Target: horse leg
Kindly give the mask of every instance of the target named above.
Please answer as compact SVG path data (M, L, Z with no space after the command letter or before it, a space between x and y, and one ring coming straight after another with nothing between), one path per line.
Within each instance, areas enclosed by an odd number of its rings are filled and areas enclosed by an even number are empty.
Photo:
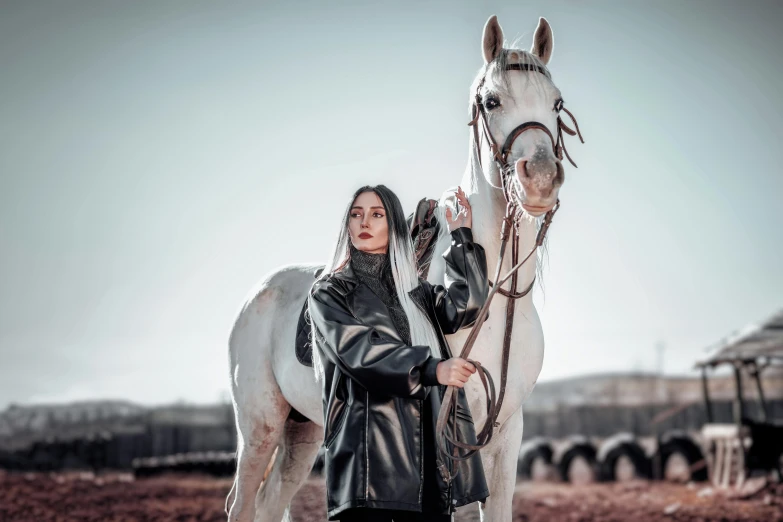
M236 475L232 485L232 486L227 496L224 509L226 514L229 515L230 509L234 502L236 497L237 481ZM271 470L273 463L273 459L271 459L263 475L262 481L265 481ZM273 458L276 454L277 448L273 453Z
M521 445L523 426L522 409L520 408L505 422L493 436L493 442L485 449L489 450L486 455L482 449L482 460L484 464L490 495L484 505L480 507L481 522L512 520L512 504L516 483L516 472L519 452Z
M234 485L227 501L229 507L228 522L251 522L254 518L254 501L269 463L282 435L286 418L291 408L280 390L268 359L264 357L266 344L257 341L264 336L258 332L267 331L266 324L261 323L234 332L230 344L232 355L232 388L237 434L237 466Z
M290 502L310 474L323 440L323 428L312 422L297 422L289 419L285 422L284 433L279 445L276 458L269 475L258 492L255 501L256 517L254 522L290 522Z
M263 418L265 412L256 412L248 411L247 414L255 414L261 417L242 419L238 422L238 438L237 467L234 486L232 490L234 499L229 508L228 522L251 522L254 517L254 499L264 477L264 473L281 436L284 418L274 419Z

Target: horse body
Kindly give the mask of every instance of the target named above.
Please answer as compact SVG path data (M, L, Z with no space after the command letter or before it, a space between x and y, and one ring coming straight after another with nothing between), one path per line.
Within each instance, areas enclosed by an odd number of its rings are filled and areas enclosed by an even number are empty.
M315 381L312 369L299 363L293 350L298 313L312 283L315 267L292 264L266 276L245 302L237 317L229 339L229 362L232 398L237 430L237 469L233 486L226 501L226 511L231 521L251 521L278 522L287 519L287 505L309 474L323 440L320 386ZM305 423L286 420L293 406L313 421ZM271 464L271 471L265 479L265 473Z
M278 522L289 519L287 506L309 474L323 440L323 412L320 386L315 382L313 370L297 361L294 349L298 313L313 282L317 265L291 265L269 274L249 296L238 315L229 340L229 358L232 396L238 433L237 472L225 506L230 521ZM522 438L522 405L534 387L543 363L544 344L542 328L531 295L516 300L506 390L493 438L481 453L491 495L481 509L481 520L496 522L510 520L518 454ZM519 251L521 258L534 247L538 225L535 218L553 205L562 181L562 169L542 131L523 133L510 149L509 156L525 216L519 223ZM486 142L477 145L472 137L468 165L461 184L470 200L473 217L473 237L486 250L489 276L494 279L501 242L500 229L506 210L499 167L490 160L492 154ZM503 89L485 68L479 94L504 98L501 110L488 113L488 130L496 137L506 137L518 122L534 118L556 131L556 120L542 108L560 94L552 84L530 84L512 77ZM500 381L507 298L500 296L490 304L490 314L469 357L482 363L499 387ZM476 374L465 385L472 416L478 431L487 418L484 390ZM494 16L485 26L483 51L488 65L502 49L502 32ZM446 265L441 255L450 244L450 235L443 232L437 241L427 280L442 285ZM534 52L545 65L551 53L551 28L542 18L534 41ZM535 256L519 270L518 290L525 288L533 281L537 268ZM468 335L468 329L446 337L456 356ZM287 419L292 407L309 419L309 423ZM437 208L437 217L445 230L445 196ZM505 274L512 266L508 247L500 274ZM466 518L465 508L455 512L456 521Z

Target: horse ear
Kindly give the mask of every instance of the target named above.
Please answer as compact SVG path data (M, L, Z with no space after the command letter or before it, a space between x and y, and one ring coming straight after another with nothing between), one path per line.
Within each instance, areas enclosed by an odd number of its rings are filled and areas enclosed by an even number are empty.
M495 59L503 48L503 33L495 15L492 15L486 23L483 32L483 54L485 62L488 63Z
M544 65L548 63L551 57L553 49L553 33L549 24L545 18L541 17L536 30L533 44L530 53L535 55L541 60Z

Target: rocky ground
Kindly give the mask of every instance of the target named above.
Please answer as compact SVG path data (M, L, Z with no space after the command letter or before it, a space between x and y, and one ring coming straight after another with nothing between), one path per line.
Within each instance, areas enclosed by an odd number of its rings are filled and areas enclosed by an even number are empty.
M195 475L175 475L139 480L128 474L93 475L89 473L15 474L0 472L0 522L30 521L129 522L192 522L225 521L224 502L232 481ZM751 487L744 494L744 498L734 498L701 484L686 485L655 482L637 482L575 486L560 483L520 482L514 497L514 522L570 521L577 522L676 521L691 522L764 521L783 522L783 485ZM321 479L311 478L298 493L292 505L292 517L297 522L322 522L326 521L324 485Z

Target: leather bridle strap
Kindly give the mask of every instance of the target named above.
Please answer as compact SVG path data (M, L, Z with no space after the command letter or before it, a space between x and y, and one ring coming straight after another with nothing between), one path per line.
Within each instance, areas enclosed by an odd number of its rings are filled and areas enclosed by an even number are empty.
M557 150L557 145L555 139L549 129L544 125L535 121L529 121L517 126L507 137L502 149L500 157L503 164L508 166L508 157L513 143L519 135L528 130L536 129L545 132L551 141L553 150Z
M530 284L524 291L516 293L512 293L512 291L501 288L497 291L502 295L509 298L514 299L518 299L523 297L527 295L532 289L534 285L536 279L534 275L534 277ZM493 285L492 281L488 281L488 282L491 289Z
M529 63L511 63L506 65L505 70L518 70L539 72L540 73L551 79L551 76L547 69L538 65Z
M571 119L576 130L575 131L568 127L562 120L560 116L558 116L558 141L557 150L563 152L571 164L575 167L577 166L568 153L562 135L563 131L572 136L577 135L582 143L584 142L576 120L572 113L561 104L561 110L566 112ZM562 154L560 154L558 158L562 160Z
M436 441L441 454L446 456L449 462L448 468L438 456L437 460L438 467L445 482L450 483L460 470L454 469L453 462L466 460L491 442L494 428L499 426L497 420L504 397L510 351L511 329L513 324L514 300L508 299L506 313L506 323L501 370L501 385L500 396L496 398L494 383L488 371L478 362L468 357L482 327L492 299L501 290L500 286L512 277L511 294L515 294L517 273L523 264L527 262L543 242L554 215L559 207L559 199L554 207L546 214L537 236L534 246L521 262L517 262L518 236L514 230L512 244L512 268L501 281L499 278L506 247L510 234L510 229L516 228L515 206L512 202L508 204L501 231L501 246L492 289L482 307L459 356L474 365L485 389L487 400L487 418L482 429L476 434L477 444L469 444L458 440L457 417L457 398L453 386L447 386L436 425ZM532 283L519 297L526 295L532 287ZM446 445L447 440L452 446L451 455ZM459 449L468 450L460 455ZM451 412L451 424L447 421ZM451 433L447 430L451 426Z

